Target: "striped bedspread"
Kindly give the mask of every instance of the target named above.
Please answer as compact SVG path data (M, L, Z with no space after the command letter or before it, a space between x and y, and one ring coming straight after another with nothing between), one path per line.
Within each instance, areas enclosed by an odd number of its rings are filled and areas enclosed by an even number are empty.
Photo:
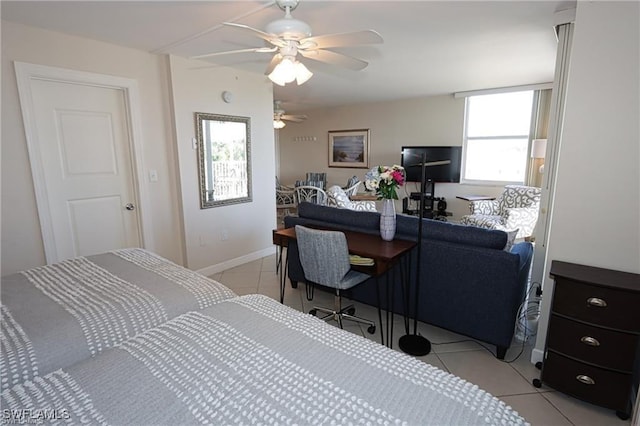
M483 424L517 425L526 424L523 418L502 402L474 385L419 360L387 348L371 340L343 331L309 315L298 312L261 295L249 295L226 300L203 310L188 312L126 340L94 357L6 389L1 395L3 412L9 420L56 419L72 423L157 425L164 424L276 424L336 424L471 425Z
M133 336L186 312L203 309L235 296L231 290L221 284L142 249L125 249L88 257L81 257L25 271L3 278L1 289L0 377L2 390L17 384L71 365L79 361L95 356Z

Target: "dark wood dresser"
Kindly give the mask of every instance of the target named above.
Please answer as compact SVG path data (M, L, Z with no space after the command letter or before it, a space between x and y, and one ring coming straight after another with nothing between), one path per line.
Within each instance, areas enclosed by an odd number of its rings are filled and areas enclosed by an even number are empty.
M640 275L553 260L550 272L555 281L541 379L535 379L533 385L539 387L544 383L557 390L585 401L614 410L621 419L629 419L637 391L640 372Z

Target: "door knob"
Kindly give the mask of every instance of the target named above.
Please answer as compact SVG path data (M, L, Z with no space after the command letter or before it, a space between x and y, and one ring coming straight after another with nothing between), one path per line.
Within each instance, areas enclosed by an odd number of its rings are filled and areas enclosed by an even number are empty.
M127 203L125 206L126 210L127 210L131 211L135 209L135 206L131 203Z

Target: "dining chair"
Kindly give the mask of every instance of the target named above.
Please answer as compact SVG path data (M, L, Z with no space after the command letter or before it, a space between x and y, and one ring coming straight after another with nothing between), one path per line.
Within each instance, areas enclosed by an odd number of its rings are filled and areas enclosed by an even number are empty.
M303 202L310 202L316 204L322 205L326 205L328 197L326 192L322 189L318 187L314 186L306 185L295 186L296 206Z

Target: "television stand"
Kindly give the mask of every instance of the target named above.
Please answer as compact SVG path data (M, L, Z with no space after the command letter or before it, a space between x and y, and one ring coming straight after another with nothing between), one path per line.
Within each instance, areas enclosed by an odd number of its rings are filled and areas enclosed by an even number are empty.
M431 180L427 180L425 183L424 204L424 208L423 217L436 220L447 221L447 216L452 216L451 212L446 211L446 201L444 197L435 197L435 182ZM421 196L421 192L411 192L408 198L403 199L403 213L411 215L419 216L419 207L414 209L409 209L409 200L418 201L418 206ZM444 202L444 208L437 208L440 202Z
M452 216L452 213L447 211L429 210L425 209L423 215L424 219L425 218L447 222L448 221L447 217ZM406 208L402 210L404 214L415 216L419 216L419 209L410 209Z

